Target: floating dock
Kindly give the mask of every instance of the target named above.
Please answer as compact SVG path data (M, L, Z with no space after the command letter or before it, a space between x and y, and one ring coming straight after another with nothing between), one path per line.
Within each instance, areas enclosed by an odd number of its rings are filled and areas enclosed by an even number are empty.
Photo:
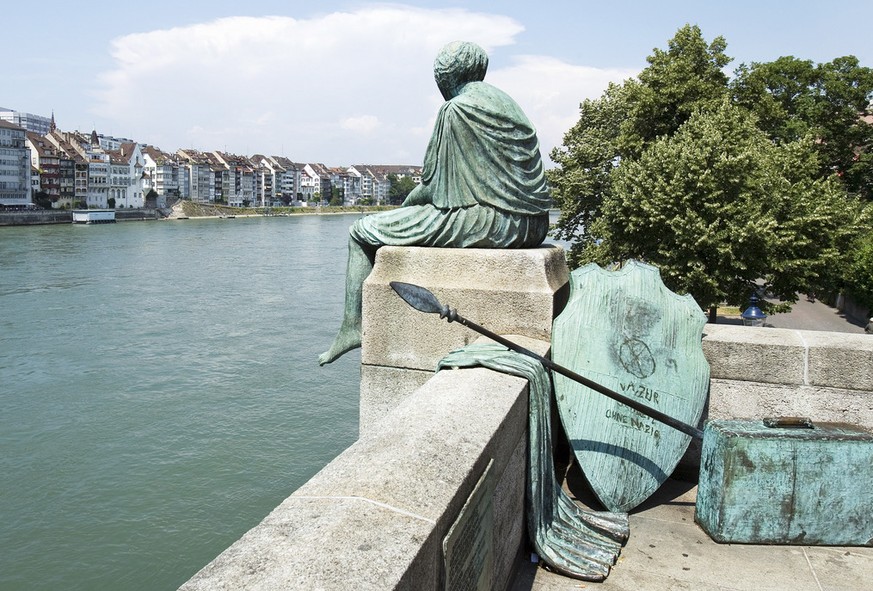
M115 210L73 210L72 215L72 222L75 224L92 224L115 223L116 221Z

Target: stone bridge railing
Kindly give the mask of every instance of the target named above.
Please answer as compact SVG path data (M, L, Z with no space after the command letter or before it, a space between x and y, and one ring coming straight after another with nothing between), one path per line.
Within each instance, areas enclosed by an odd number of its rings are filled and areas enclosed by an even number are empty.
M490 507L494 517L478 560L488 561L492 589L505 590L512 580L514 566L525 551L524 498L527 409L526 381L484 369L447 370L433 375L435 364L448 350L475 340L468 330L425 315L407 312L386 284L392 279L428 286L444 302L461 307L462 314L500 333L516 335L541 354L547 350L552 315L560 309L566 296L567 271L561 249L535 249L528 251L466 251L381 248L375 270L365 286L364 348L362 353L361 438L285 501L260 523L187 582L181 589L373 589L443 590L446 567L443 544L487 467L493 486ZM873 429L873 336L707 324L702 345L712 371L708 418L752 418L779 415L804 415L816 421L843 421ZM692 447L681 468L693 477L696 459ZM393 318L390 324L376 318Z

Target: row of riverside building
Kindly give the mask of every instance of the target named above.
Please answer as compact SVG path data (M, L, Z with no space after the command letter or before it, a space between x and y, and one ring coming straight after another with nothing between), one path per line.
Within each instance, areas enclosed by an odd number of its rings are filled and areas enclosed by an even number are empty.
M294 162L285 157L264 155L242 156L219 151L203 152L191 149L181 149L169 154L153 146L128 139L91 133L67 132L57 129L54 119L0 108L0 206L30 208L38 195L48 199L52 208L126 208L163 207L177 199L234 206L269 207L326 203L331 202L351 206L362 204L388 204L392 178L410 177L415 183L421 183L421 167L397 165L355 165L347 167L328 167L323 164Z

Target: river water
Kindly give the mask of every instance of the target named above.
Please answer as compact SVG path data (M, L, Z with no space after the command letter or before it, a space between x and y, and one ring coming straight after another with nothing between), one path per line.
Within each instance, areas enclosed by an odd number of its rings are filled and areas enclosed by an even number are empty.
M288 217L0 228L0 590L173 590L243 534L356 438L360 355L356 351L321 369L316 355L327 347L340 320L347 231L355 216L306 216Z

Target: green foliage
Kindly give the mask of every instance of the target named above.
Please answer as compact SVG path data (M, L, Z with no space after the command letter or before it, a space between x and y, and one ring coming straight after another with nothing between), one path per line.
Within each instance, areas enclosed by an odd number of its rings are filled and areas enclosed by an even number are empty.
M52 200L50 195L44 191L41 190L34 193L32 197L32 200L35 204L44 209L50 209L52 206Z
M864 217L864 226L866 230L857 238L848 251L848 268L846 274L846 289L860 305L866 306L869 310L873 310L873 228L873 205L867 207Z
M852 164L867 162L865 135L849 130L859 124L857 107L870 92L864 90L866 71L852 58L842 58L821 66L785 57L772 64L741 66L733 84L722 71L730 61L722 37L706 44L698 27L684 26L669 43L667 51L656 50L637 79L609 87L600 99L582 102L579 122L564 136L564 145L550 154L558 167L548 172L553 195L562 212L554 236L571 242L570 263L575 266L593 261L605 265L635 257L659 266L666 285L677 291L691 293L701 306L745 305L750 292L763 280L767 291L786 302L795 302L797 292L839 289L848 270L845 254L861 229L859 203L846 193L847 178L859 169ZM859 185L870 189L870 176Z
M628 110L622 123L619 143L625 156L638 155L647 144L662 136L673 134L698 109L706 109L719 103L727 93L727 78L722 69L732 60L724 52L727 45L723 37L718 37L707 45L698 26L684 25L669 42L667 51L655 49L653 55L648 57L649 66L640 73L638 81L624 84L629 95L627 102Z
M793 141L812 134L816 139L815 149L819 154L821 163L819 173L823 176L836 172L848 191L868 199L873 198L873 155L869 152L873 144L873 125L859 117L868 112L873 93L873 70L861 66L854 56L840 57L828 63L816 65L808 60L801 60L788 56L769 63L754 63L740 66L731 85L736 102L754 112L759 118L759 126L776 142Z
M400 205L408 195L417 185L410 176L399 177L392 173L387 176L390 183L390 187L388 193L388 200L391 205Z
M771 294L785 301L795 301L797 291L828 288L835 280L834 272L840 268L840 246L846 246L856 228L857 208L831 181L816 178L816 161L807 142L797 142L780 146L773 144L745 111L726 102L712 112L698 111L674 136L660 138L636 160L624 161L615 172L615 191L604 204L603 215L594 227L604 239L596 255L601 260L643 259L659 267L666 285L675 291L692 293L700 305L711 308L722 302L743 305L759 279L764 280Z
M551 158L560 167L547 171L553 199L561 210L561 217L555 231L556 238L572 242L571 257L579 259L581 251L592 246L594 239L592 233L584 231L600 216L604 197L611 193L612 172L619 159L618 139L621 125L627 110L624 86L610 85L601 99L584 101L580 106L581 116L579 122L565 134L563 146L552 151Z

